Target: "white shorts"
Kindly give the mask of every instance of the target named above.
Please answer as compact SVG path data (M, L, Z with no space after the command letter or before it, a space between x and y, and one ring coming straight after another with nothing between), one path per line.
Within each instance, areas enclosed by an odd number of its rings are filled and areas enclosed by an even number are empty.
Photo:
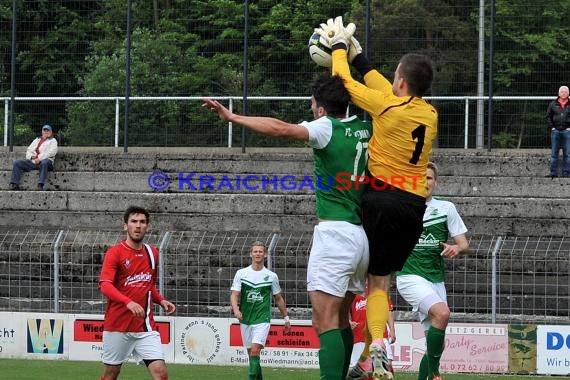
M365 346L365 342L356 342L358 343L354 343L353 348L351 355L350 363L349 367L351 368L355 366L357 364L358 360L363 352L364 346Z
M261 345L263 348L266 344L267 338L269 331L270 327L270 323L261 323L252 325L240 324L240 328L242 337L243 344L247 349L251 348L252 344L255 343Z
M344 297L347 292L358 294L364 294L365 282L367 275L369 259L369 253L368 242L363 227L342 221L325 221L315 225L312 245L307 270L307 291L321 291L339 297Z
M399 293L412 307L414 312L418 312L420 321L425 331L431 326L431 321L428 313L430 308L437 303L444 302L447 306L447 298L445 286L443 282L437 283L433 283L418 275L405 274L396 277L397 287Z
M383 341L385 346L386 355L388 360L393 360L393 350L392 345L389 340L390 339L384 338L383 337Z
M102 363L109 365L119 365L127 361L132 354L136 362L143 360L164 360L164 357L161 342L160 335L157 331L143 332L125 332L103 331L103 346Z

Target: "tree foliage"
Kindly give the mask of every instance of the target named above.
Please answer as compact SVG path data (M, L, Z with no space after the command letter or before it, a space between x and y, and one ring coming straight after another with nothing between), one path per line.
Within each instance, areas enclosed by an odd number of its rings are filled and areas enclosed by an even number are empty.
M306 45L312 30L328 18L340 15L357 24L357 37L367 49L370 61L390 78L400 57L407 52L427 53L434 61L436 72L432 93L436 95L475 95L477 86L478 24L479 0L370 0L370 39L364 34L367 14L366 1L330 0L326 2L255 0L249 1L247 75L244 64L245 2L236 0L132 0L131 96L240 96L247 78L249 96L309 96L307 85L317 70L308 57ZM17 96L125 96L127 0L86 0L82 1L18 0L17 29ZM566 25L570 15L570 0L496 0L495 71L496 93L517 95L552 94L569 76L570 30ZM217 122L192 106L157 101L152 103L133 103L130 122L134 144L199 144L221 140L216 132L198 133L196 126ZM108 145L114 138L115 105L93 102L61 103L40 107L31 103L18 104L19 125L39 126L50 116L51 122L65 129L67 142L76 145ZM11 5L4 1L0 6L0 93L7 96L10 89ZM309 117L306 106L292 103L282 107L280 115L253 105L251 109L286 119ZM452 116L442 119L443 128L461 122ZM489 38L489 2L487 2L485 32Z

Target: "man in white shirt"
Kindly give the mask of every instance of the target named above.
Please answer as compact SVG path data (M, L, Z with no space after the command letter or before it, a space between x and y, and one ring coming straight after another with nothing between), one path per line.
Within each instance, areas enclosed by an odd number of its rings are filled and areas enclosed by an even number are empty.
M53 130L51 126L47 124L42 127L42 136L34 139L27 149L26 154L26 160L14 160L10 184L11 190L21 190L19 185L21 176L23 172L27 172L33 170L39 170L39 178L37 190L43 190L46 179L49 170L53 170L53 164L57 151L58 146L57 141L53 136Z

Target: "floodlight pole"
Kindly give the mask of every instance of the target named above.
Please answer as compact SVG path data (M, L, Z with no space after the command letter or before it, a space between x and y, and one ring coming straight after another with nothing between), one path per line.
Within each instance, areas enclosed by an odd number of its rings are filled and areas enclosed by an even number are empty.
M129 119L130 97L130 87L131 65L130 52L131 54L131 31L132 11L131 13L132 5L132 0L128 0L127 5L127 25L126 48L126 55L125 59L126 63L125 70L126 68L125 87L125 106L124 139L124 153L128 153L128 137Z
M477 89L477 96L482 97L484 96L484 88L485 66L484 58L485 46L485 0L480 0L479 9L479 35L478 58ZM484 100L480 98L477 102L476 135L476 148L480 149L484 147Z
M492 141L493 119L493 98L494 76L493 70L494 52L494 45L495 23L495 1L491 0L490 29L489 52L489 64L488 93L489 91L488 106L488 151L492 151Z
M244 75L243 88L242 101L243 107L242 114L247 116L248 110L248 102L247 98L248 94L248 74L249 70L248 59L248 45L249 23L249 0L245 0L244 8L244 42L243 57ZM241 142L242 153L246 153L246 128L241 127L242 131Z
M8 127L9 151L13 153L14 139L14 133L15 123L14 119L15 99L15 91L16 63L16 34L17 26L16 22L17 8L17 0L12 0L12 35L11 58L11 85L10 94L11 98L10 105L10 123Z

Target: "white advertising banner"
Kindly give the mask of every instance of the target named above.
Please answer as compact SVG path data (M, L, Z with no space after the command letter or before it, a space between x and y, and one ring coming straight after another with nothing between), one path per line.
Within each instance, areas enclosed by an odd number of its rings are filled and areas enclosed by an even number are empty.
M22 313L0 312L0 357L13 357L33 359L66 359L69 343L69 335L66 331L67 325L68 315L64 314L30 313Z
M570 326L537 326L537 374L570 375Z
M228 364L226 358L229 346L229 326L231 319L223 318L176 318L174 334L174 358L175 363L186 364L212 364L223 365Z
M27 313L0 312L0 358L66 359L99 361L101 357L104 322L102 315ZM156 319L167 362L183 364L248 365L247 352L243 345L239 323L233 318L210 318L164 317L157 316ZM450 323L446 330L445 347L441 360L441 372L500 373L508 372L508 336L507 325L497 324L468 324ZM296 321L289 332L285 333L282 320L273 320L261 358L262 365L270 367L319 368L319 340L311 325L311 321ZM570 326L537 326L538 374L570 374ZM425 336L421 325L416 322L396 322L397 340L393 347L394 359L393 365L397 371L417 371L425 349Z
M11 358L22 357L22 353L26 351L26 322L21 313L4 312L0 312L0 358Z
M447 328L444 342L445 348L440 363L441 372L495 373L504 373L508 371L508 338L507 325L497 324L472 324L450 323ZM419 322L395 322L397 340L393 346L394 359L393 366L398 371L417 371L421 360L426 350L426 342L424 330Z
M285 333L283 327L283 320L273 320L271 324L265 347L262 351L260 358L262 366L277 367L302 368L319 368L318 351L320 346L318 337L312 326L310 321L296 321L288 333ZM247 352L243 345L239 323L234 319L229 327L230 334L229 347L227 359L229 365L247 365L248 361Z

